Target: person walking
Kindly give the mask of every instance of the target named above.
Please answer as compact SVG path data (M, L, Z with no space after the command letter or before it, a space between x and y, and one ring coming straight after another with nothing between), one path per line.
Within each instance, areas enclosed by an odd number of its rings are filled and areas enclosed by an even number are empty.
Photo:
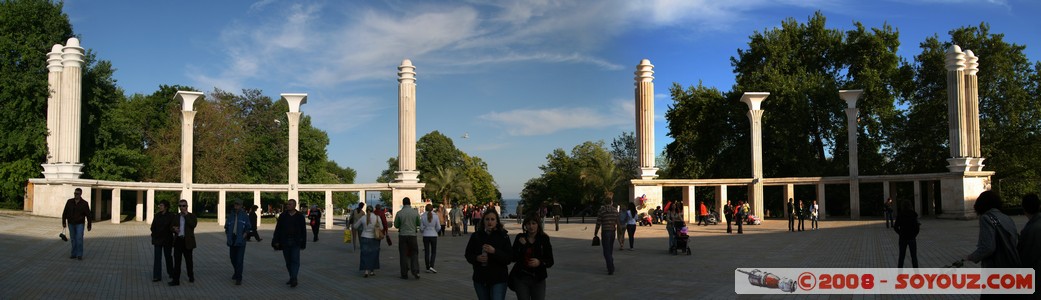
M884 207L883 207L886 224L886 228L890 228L895 219L893 215L894 211L894 205L893 200L890 196L884 203Z
M1034 268L1035 291L1033 295L1034 299L1041 299L1041 289L1037 288L1041 280L1038 279L1039 269L1041 269L1041 220L1041 214L1038 213L1041 208L1041 201L1036 193L1023 196L1021 204L1028 220L1020 234L1018 245L1018 250L1022 263L1022 268Z
M425 212L421 219L420 231L421 231L423 237L424 253L424 262L426 273L437 273L436 269L433 268L436 256L438 236L442 228L440 218L438 214L434 213L431 204L427 204L425 208Z
M475 291L479 300L500 300L505 299L508 275L508 266L513 260L513 255L507 231L503 228L499 213L493 209L487 209L482 216L482 228L472 233L466 246L464 255L468 263L472 264L473 272L472 279Z
M900 204L896 219L893 225L893 229L898 233L898 248L900 252L898 258L898 268L903 268L906 251L909 247L912 266L914 268L918 268L918 264L916 238L920 230L920 224L918 220L918 215L909 201L903 201Z
M734 217L734 208L729 199L724 206L723 211L723 218L726 223L727 227L726 233L731 234L732 232L732 226L731 224L735 218Z
M387 242L388 246L392 246L392 242L390 237L387 233L389 228L388 225L386 213L386 209L380 204L376 204L373 213L380 218L382 225L383 237Z
M438 230L438 236L444 236L446 229L448 226L448 212L445 204L438 205L437 213L438 219L440 223L440 226Z
M470 216L470 221L471 225L473 225L475 229L473 230L476 232L478 231L481 225L481 212L482 214L481 206L476 206L471 209Z
M787 203L786 210L786 211L788 215L788 226L789 232L795 232L795 217L796 211L793 198L789 198Z
M805 219L807 212L806 208L804 206L803 201L799 200L797 204L797 208L796 213L798 220L798 231L801 231L800 232L805 230Z
M594 232L594 237L599 233L602 237L601 244L605 261L609 275L613 275L615 268L613 257L613 245L615 237L615 232L619 218L619 214L612 204L613 192L607 192L602 206L599 212Z
M288 285L295 288L298 284L298 274L301 262L300 251L306 249L306 242L307 232L305 219L303 214L296 209L296 200L289 198L286 210L279 216L276 224L272 241L272 247L276 250L282 251L289 277Z
M1000 211L1003 202L997 192L989 190L981 193L978 197L973 207L979 218L979 232L976 250L965 257L965 259L980 264L982 268L1017 268L1023 266L1018 251L1019 235L1014 222L1011 218ZM1001 295L983 294L980 299L1001 299Z
M709 224L709 214L708 209L704 201L700 201L702 202L699 202L698 221L697 225L700 225L705 224L702 226L708 226Z
M736 215L736 219L738 230L737 234L743 234L743 224L745 223L749 210L749 206L743 201L738 201L738 205Z
M154 247L153 277L152 282L158 282L162 280L162 271L163 259L165 258L166 269L169 277L173 280L173 265L172 250L173 244L172 221L173 215L169 211L169 205L167 201L163 200L158 203L158 210L153 218L150 228L151 234L151 242Z
M546 287L547 269L552 267L554 263L552 247L549 237L539 225L537 220L530 216L524 218L522 225L523 233L516 236L513 245L513 251L514 265L509 275L509 287L515 291L518 300L541 300L546 299Z
M258 228L257 223L259 219L256 212L260 207L256 205L252 205L248 214L250 221L251 226L249 231L246 236L246 240L247 242L254 238L255 238L257 242L263 241L262 240L258 232Z
M229 247L230 257L234 270L234 274L232 278L236 285L241 285L243 269L244 257L246 242L244 237L246 232L252 229L248 215L243 210L241 201L236 201L234 205L234 210L226 218L225 225L226 243Z
M197 217L192 213L188 211L188 200L182 199L178 201L179 213L174 215L173 232L175 234L174 247L174 271L172 277L173 280L168 284L171 286L178 286L180 281L182 258L185 264L189 283L195 281L193 265L193 257L192 253L196 246L196 240L194 231L197 225Z
M667 206L669 207L666 213L666 230L668 234L669 238L669 251L672 252L677 250L677 244L676 240L678 235L677 231L683 227L683 218L680 206L675 204Z
M77 187L74 191L74 197L67 200L62 215L62 225L63 229L68 227L71 237L71 254L70 259L74 259L83 260L83 248L84 225L87 231L91 231L92 227L93 217L89 205L86 200L82 198L82 189Z
M555 229L555 231L559 231L559 221L563 213L562 205L558 202L554 201L552 205L552 212ZM517 218L521 218L520 214Z
M810 212L811 224L812 230L817 230L818 228L819 214L820 214L819 209L819 205L817 200L814 200L812 205L810 208Z
M356 208L351 211L349 219L348 224L354 224L364 216L366 212L365 209L365 202L359 202ZM357 251L360 243L360 239L352 239L352 251ZM359 236L360 233L352 227L352 236Z
M463 216L462 209L457 204L453 204L453 208L449 214L450 221L452 226L452 235L453 237L462 235L459 228L463 226L462 220Z
M635 203L629 202L625 211L626 218L624 216L625 224L625 229L629 236L629 250L632 251L634 250L634 235L636 230L637 224L636 222L637 218L637 212Z
M379 260L380 252L380 240L376 238L377 232L385 232L385 226L378 216L374 212L370 207L369 213L363 217L359 218L353 226L360 234L361 255L359 257L360 261L359 266L359 270L363 271L363 277L367 278L375 275L375 270L380 268Z
M308 213L307 217L309 221L309 224L312 230L313 234L313 242L317 242L319 240L318 235L320 228L322 213L320 209L319 209L317 205L312 205Z
M402 199L403 208L395 214L394 226L398 229L399 237L399 253L400 275L401 279L408 279L408 274L410 271L415 279L419 279L418 252L418 246L416 236L418 227L420 226L420 221L418 213L415 209L410 206L410 198L406 197Z

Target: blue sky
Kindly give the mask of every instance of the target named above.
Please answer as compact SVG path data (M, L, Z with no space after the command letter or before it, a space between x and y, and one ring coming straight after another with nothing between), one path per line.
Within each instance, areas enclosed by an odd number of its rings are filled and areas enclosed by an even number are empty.
M557 147L567 150L586 140L609 140L634 128L633 71L643 57L655 64L656 148L660 151L669 141L663 115L671 101L667 89L674 82L687 86L702 83L729 91L734 79L729 59L740 48L746 48L749 34L778 26L789 16L803 22L817 10L824 12L830 28L851 29L854 20L876 28L887 22L901 32L900 54L910 61L924 38L937 34L945 41L950 29L989 22L992 32L1005 34L1008 42L1026 45L1029 60L1041 60L1041 20L1033 15L1041 12L1041 1L991 0L895 0L891 1L747 0L673 0L363 1L148 1L138 2L67 0L64 7L83 46L115 65L117 83L128 92L150 94L162 84L190 85L207 92L215 87L236 92L244 88L258 88L275 99L282 93L309 93L308 103L300 109L330 135L329 158L358 171L357 183L374 182L390 157L397 155L397 66L407 57L417 66L417 136L437 130L454 139L457 148L486 160L505 198L518 198L524 182L539 175L547 154ZM987 53L977 53L985 64Z

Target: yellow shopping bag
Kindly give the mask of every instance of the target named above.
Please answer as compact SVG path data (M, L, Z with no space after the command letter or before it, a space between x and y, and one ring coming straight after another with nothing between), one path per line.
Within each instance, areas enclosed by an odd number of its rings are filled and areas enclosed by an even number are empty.
M347 229L348 230L344 230L343 238L343 242L346 243L351 243L352 241L352 235L351 230Z

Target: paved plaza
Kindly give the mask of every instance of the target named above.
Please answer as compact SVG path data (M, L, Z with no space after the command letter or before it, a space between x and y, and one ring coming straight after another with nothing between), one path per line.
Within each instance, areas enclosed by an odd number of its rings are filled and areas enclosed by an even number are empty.
M303 253L299 287L291 288L283 284L288 278L281 254L270 247L273 225L265 224L260 232L264 242L248 244L243 284L235 287L222 228L212 221L201 221L196 231L199 247L194 251L196 281L172 288L164 282L151 283L153 248L150 243L148 223L126 222L116 225L105 221L94 224L93 231L85 233L84 261L69 260L70 245L58 239L60 219L32 216L20 212L0 211L0 295L0 299L117 298L228 298L269 299L285 295L346 299L475 299L470 277L473 272L462 256L467 237L443 237L439 239L436 263L437 274L421 273L421 279L399 279L397 243L390 247L383 243L380 259L381 268L375 278L363 278L358 270L358 253L342 242L343 217L339 217L334 230L322 230L319 243L309 243ZM550 231L556 263L549 271L547 295L552 299L735 299L733 276L734 268L827 267L896 267L897 235L879 220L848 221L838 220L820 222L822 230L788 233L786 220L770 220L759 226L746 226L744 235L725 235L725 225L691 226L693 256L667 255L667 235L663 226L637 227L636 251L615 251L617 270L613 276L607 275L600 248L589 246L594 224L562 224L559 232ZM971 252L975 247L977 222L924 218L918 242L921 267L941 267ZM866 296L873 299L933 298L964 299L969 297L935 295L930 297L908 296ZM816 296L820 299L860 299L864 296ZM511 235L519 232L519 225L515 221L506 223ZM791 297L749 295L740 297L750 299ZM1025 225L1025 217L1015 216L1017 226ZM506 299L516 299L510 290Z

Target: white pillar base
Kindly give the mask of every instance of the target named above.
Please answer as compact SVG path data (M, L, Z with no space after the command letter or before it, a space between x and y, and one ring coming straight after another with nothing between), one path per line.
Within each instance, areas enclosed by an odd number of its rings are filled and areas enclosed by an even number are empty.
M657 185L633 185L632 189L633 193L629 198L629 202L635 201L636 197L646 196L647 199L642 206L637 205L638 212L644 212L649 213L649 211L654 209L658 206L662 206L664 210L662 191L662 187Z
M947 159L948 163L948 168L950 172L960 173L963 172L982 172L982 168L985 166L982 163L986 158L964 157L959 158L951 158Z
M646 180L654 179L658 177L657 172L660 169L656 168L641 168L641 179Z
M994 172L980 172L984 174L967 175L955 174L951 177L941 179L941 191L942 213L938 215L939 218L956 219L974 219L976 216L973 206L979 194L991 188L991 182L990 177Z
M418 183L419 181L418 179L419 171L395 171L396 177L394 180L395 183ZM419 199L417 194L416 199L409 198L415 200ZM395 197L394 199L400 199Z
M46 179L79 179L82 173L83 164L57 163L52 164L41 164L44 169L42 173Z
M417 207L417 203L422 203L422 199L421 195L422 185L416 186L412 185L401 187L396 187L392 185L392 209L392 214L396 216L403 206L402 199L406 197L410 198L410 206ZM360 199L360 201L364 201L364 199Z

